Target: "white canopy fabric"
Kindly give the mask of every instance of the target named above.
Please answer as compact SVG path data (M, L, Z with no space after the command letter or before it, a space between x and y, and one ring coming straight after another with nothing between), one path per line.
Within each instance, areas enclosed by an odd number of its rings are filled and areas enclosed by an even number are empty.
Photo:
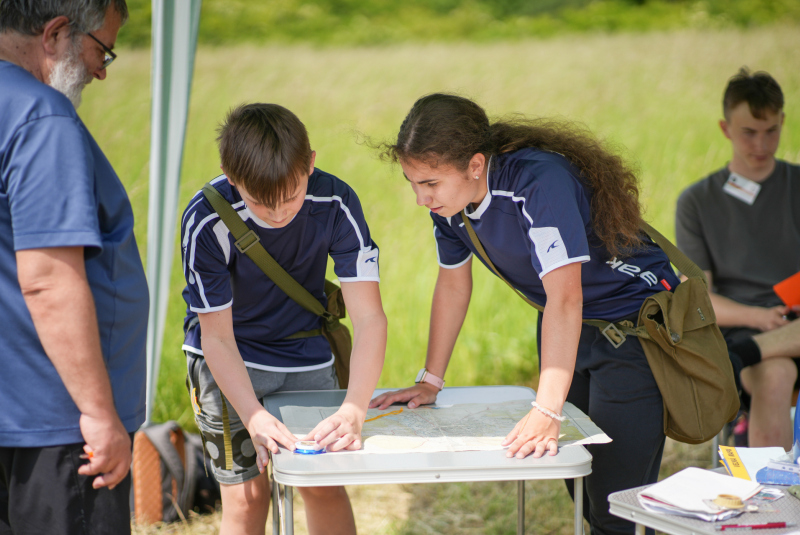
M201 0L152 0L152 84L151 135L147 255L147 274L150 296L150 305L147 338L147 425L151 423L160 365L176 231L181 166L200 15Z

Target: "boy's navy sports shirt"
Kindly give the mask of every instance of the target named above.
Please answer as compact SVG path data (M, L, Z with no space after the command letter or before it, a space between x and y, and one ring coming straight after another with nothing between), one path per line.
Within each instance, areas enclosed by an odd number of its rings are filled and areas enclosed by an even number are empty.
M668 289L674 289L679 283L664 252L645 237L645 246L620 259L610 259L604 247L593 231L590 210L591 191L579 178L579 172L562 155L528 148L491 157L487 174L488 194L474 212L467 208L468 217L488 256L506 279L530 299L544 307L547 298L540 279L556 268L575 262L582 262L583 318L618 320L636 313L647 296ZM464 226L461 214L446 218L432 213L439 265L445 268L455 268L464 264L476 252Z
M181 232L184 273L187 283L183 293L187 306L186 327L196 314L218 311L232 306L233 329L240 353L247 366L268 371L297 372L318 369L331 365L333 360L329 344L323 336L291 340L285 339L296 332L320 329L321 319L294 302L268 278L252 260L234 246L235 240L202 193L198 192L190 202L182 217ZM325 305L324 284L328 255L334 260L334 270L340 282L379 281L378 248L371 238L360 203L354 191L341 180L316 168L309 178L304 204L292 221L283 228L273 228L252 214L233 185L222 174L211 183L233 207L249 228L256 232L266 250L298 282ZM200 324L188 329L182 349L202 355Z

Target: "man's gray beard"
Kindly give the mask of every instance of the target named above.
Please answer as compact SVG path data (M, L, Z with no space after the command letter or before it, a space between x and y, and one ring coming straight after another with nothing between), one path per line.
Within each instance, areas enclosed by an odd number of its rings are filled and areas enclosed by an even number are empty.
M73 106L77 109L81 104L82 92L84 88L91 79L87 69L80 58L80 54L82 46L80 42L76 42L67 51L64 57L56 62L50 74L49 85L63 94L72 102Z

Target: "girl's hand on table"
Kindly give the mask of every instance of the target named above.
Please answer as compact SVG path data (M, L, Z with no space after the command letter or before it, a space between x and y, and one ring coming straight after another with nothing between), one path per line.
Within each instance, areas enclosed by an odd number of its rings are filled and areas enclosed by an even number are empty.
M558 451L558 438L560 430L560 422L543 414L538 410L534 408L521 420L507 436L502 443L503 446L509 445L507 457L523 458L530 454L535 458L541 457L546 451L551 455L556 455Z
M369 405L369 408L385 409L394 403L408 403L408 407L412 409L421 405L434 403L440 390L435 386L428 383L418 383L413 386L400 390L381 394L372 400Z

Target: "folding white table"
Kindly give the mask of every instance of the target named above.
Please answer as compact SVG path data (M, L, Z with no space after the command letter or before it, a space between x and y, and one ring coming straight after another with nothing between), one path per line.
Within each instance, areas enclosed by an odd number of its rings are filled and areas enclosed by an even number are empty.
M286 535L293 535L293 514L292 503L293 487L329 486L373 484L428 483L485 481L518 481L518 534L524 534L524 480L574 479L575 489L574 519L575 535L582 535L582 515L583 477L591 473L591 456L583 446L573 445L561 449L557 455L523 459L507 458L504 451L484 451L388 454L327 454L310 456L294 454L284 449L273 457L273 533L279 532L277 503L280 498L279 484L284 486L283 498ZM536 394L530 388L515 386L483 386L479 387L446 387L438 396L437 405L449 405L471 403L497 403L516 400L533 400ZM266 396L264 406L272 415L282 421L280 407L288 405L303 406L339 406L345 397L345 390L326 391L284 392ZM376 395L389 390L376 390Z
M738 517L722 522L709 522L698 519L649 511L643 508L638 501L638 494L651 485L639 487L614 493L609 496L610 513L630 521L636 524L636 535L644 535L646 526L671 535L701 535L740 534L751 533L750 529L737 529L717 531L714 526L722 524L763 524L782 521L796 523L800 522L800 501L787 493L785 487L779 487L786 495L774 503L776 512L769 513L765 512L745 513ZM767 535L780 535L798 531L798 526L774 529L758 529L757 533Z

